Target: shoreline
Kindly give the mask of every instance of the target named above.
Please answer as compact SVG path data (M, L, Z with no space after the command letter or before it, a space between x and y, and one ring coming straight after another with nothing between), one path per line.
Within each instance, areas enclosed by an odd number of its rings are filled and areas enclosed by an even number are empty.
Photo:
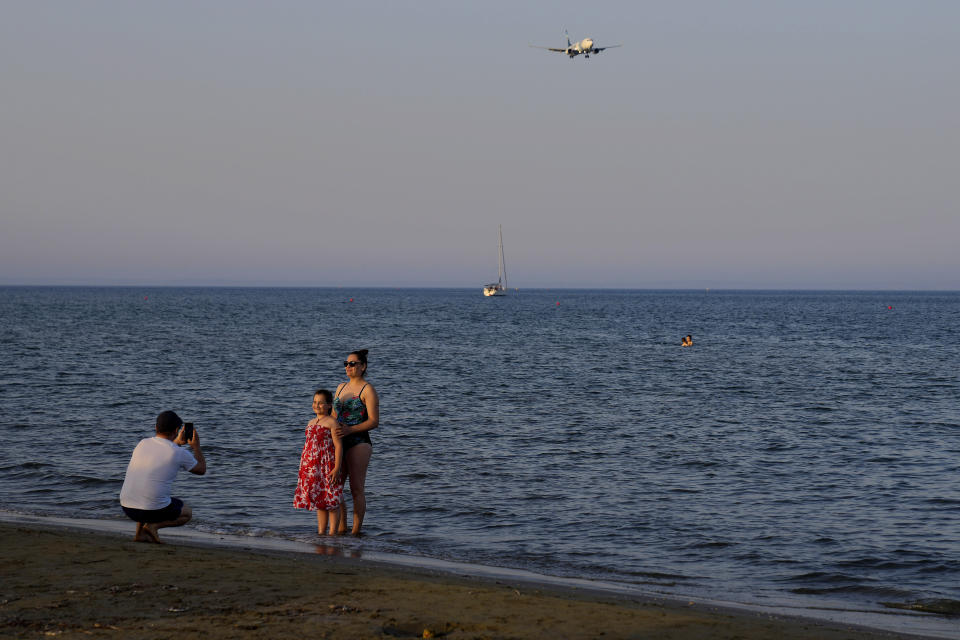
M955 619L899 612L887 615L852 611L801 611L704 600L670 598L611 583L561 579L528 572L345 549L343 545L309 544L285 540L208 534L187 528L163 530L164 546L132 542L132 524L121 520L74 520L0 512L4 583L0 609L2 635L14 630L88 635L113 626L127 637L155 637L160 629L196 631L210 623L222 627L224 636L203 629L208 637L269 636L327 632L333 637L423 637L424 629L438 637L460 638L515 637L643 637L646 633L665 638L727 637L760 638L957 638ZM150 597L130 598L134 594L152 593L160 600L174 602L161 611ZM297 615L276 615L294 605Z

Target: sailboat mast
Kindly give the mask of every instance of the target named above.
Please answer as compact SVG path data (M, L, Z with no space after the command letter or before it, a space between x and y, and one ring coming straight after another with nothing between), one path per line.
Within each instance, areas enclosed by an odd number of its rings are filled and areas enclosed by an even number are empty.
M499 246L499 257L500 263L499 267L501 271L503 278L503 288L505 292L508 288L507 283L507 278L503 248L502 237L502 226L498 224Z

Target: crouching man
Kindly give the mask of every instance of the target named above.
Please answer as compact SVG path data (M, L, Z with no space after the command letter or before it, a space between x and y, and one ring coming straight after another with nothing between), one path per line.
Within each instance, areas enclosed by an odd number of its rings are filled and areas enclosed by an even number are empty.
M206 464L195 428L188 442L184 432L184 424L174 411L164 411L157 417L155 437L141 440L134 450L126 472L120 495L120 503L126 515L137 523L134 541L160 543L158 532L159 528L183 526L192 518L192 510L179 499L170 495L174 478L181 469L197 475L205 474ZM184 444L190 444L190 449L180 448Z

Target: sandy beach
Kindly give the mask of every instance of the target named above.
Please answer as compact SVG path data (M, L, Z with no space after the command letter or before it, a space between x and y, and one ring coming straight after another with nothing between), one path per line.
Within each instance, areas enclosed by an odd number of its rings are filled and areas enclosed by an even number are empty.
M579 589L513 584L488 578L463 577L429 570L387 566L338 556L279 553L194 546L175 539L164 545L137 543L115 534L0 523L0 637L222 638L246 637L387 638L727 638L750 639L769 638L872 639L905 637L897 634L801 619L727 610L689 603L609 596Z

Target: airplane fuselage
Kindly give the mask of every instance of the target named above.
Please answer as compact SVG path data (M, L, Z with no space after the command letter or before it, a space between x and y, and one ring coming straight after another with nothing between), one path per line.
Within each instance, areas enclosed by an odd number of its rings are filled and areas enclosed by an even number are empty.
M577 55L584 54L589 55L593 49L593 42L592 38L584 38L584 39L567 48L567 53L570 57L574 57Z

